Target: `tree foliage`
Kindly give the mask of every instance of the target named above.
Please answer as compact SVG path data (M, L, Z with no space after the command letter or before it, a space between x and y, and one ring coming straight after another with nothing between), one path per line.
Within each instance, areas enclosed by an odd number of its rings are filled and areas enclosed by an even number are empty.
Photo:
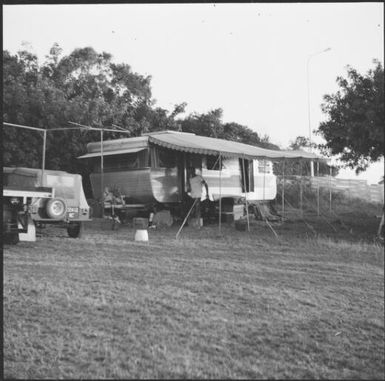
M279 149L279 147L270 142L268 136L260 137L257 132L253 131L247 127L234 122L228 123L221 122L223 111L222 109L214 109L204 114L194 113L179 122L183 132L191 132L199 135L228 140L257 146L270 149Z
M38 65L37 57L27 51L22 51L13 56L7 51L3 52L3 119L7 122L49 129L68 126L70 121L85 125L100 127L109 127L114 123L129 132L123 136L135 136L149 130L149 122L146 118L151 108L151 96L150 77L145 77L133 72L128 64L116 64L112 63L110 54L104 52L99 54L91 48L76 49L70 55L61 57L61 48L55 43L42 66ZM82 173L86 170L83 163L75 158L85 151L85 145L90 141L99 139L99 132L68 131L52 132L47 133L47 169L60 169ZM28 130L5 127L3 131L3 165L15 165L37 167L41 164L42 137L38 133ZM121 137L121 134L105 133L105 139ZM161 114L161 110L151 110L156 115Z
M181 119L181 114L185 113L186 103L176 104L171 112L160 107L154 107L154 101L151 94L151 78L133 72L128 64L117 64L112 62L112 56L107 52L98 53L91 47L76 49L67 56L62 56L62 49L55 43L45 58L45 62L40 66L35 55L25 50L13 55L6 51L3 52L3 90L4 94L3 119L7 122L50 129L68 126L70 122L97 127L110 127L115 124L128 132L123 136L138 136L145 132L164 130L177 130L252 144L268 148L278 149L266 135L262 138L248 127L235 123L222 123L222 109L213 110L203 114L193 113ZM87 142L99 139L99 133L69 130L47 133L47 168L58 169L83 173L87 168L82 168L83 162L79 162L76 157L83 153ZM3 131L4 135L3 154L4 165L21 165L39 167L41 160L42 135L31 131L6 127ZM123 134L106 132L105 139L121 137Z
M315 144L310 142L310 139L303 136L297 136L295 140L291 142L289 148L293 150L300 150L304 148L310 148L310 147L314 148L315 146Z
M368 71L366 75L359 74L355 69L348 67L347 78L338 77L337 82L340 88L335 94L325 95L322 110L328 117L326 121L321 123L317 132L325 138L326 144L322 145L323 150L331 155L340 155L340 159L348 166L356 169L357 173L367 168L370 163L379 160L384 154L384 70L380 62L374 61L375 67Z
M57 128L71 128L70 122L96 127L107 127L118 126L127 133L104 132L104 139L138 136L146 132L164 130L172 130L190 132L200 135L226 139L273 149L280 149L270 142L268 136L260 137L258 133L238 123L222 123L222 109L216 109L202 114L194 113L184 117L186 103L176 104L171 111L155 106L151 91L151 77L141 75L132 71L131 67L125 63L114 63L110 54L105 52L99 53L90 47L76 49L66 57L58 44L54 44L42 64L39 64L37 57L26 49L13 55L3 50L3 121L11 123L32 126L47 129L46 169L58 169L81 174L86 178L90 171L86 162L75 158L85 152L87 142L100 140L100 133L96 131L73 130L63 131L48 131ZM43 133L3 125L3 165L12 166L40 167L42 162Z

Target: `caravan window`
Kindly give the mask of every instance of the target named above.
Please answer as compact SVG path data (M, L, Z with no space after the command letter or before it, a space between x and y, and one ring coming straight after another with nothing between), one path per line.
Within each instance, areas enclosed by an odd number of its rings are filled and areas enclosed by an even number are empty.
M128 154L110 155L104 156L103 161L103 166L106 171L110 170L133 169L139 168L139 157L138 153L131 153L133 154ZM94 159L95 166L94 167L94 171L100 171L101 161L100 157Z
M271 164L273 164L269 161L263 160L258 160L258 173L264 173L268 174L271 173L272 168Z
M218 171L224 168L223 163L223 157L221 161L219 158L219 156L212 155L208 155L204 158L203 162L203 166L204 165L206 169L211 170L216 170ZM221 167L223 168L220 168L220 160L221 162Z
M177 165L177 158L176 151L171 150L159 147L158 147L153 151L154 153L154 167L159 168L175 168Z

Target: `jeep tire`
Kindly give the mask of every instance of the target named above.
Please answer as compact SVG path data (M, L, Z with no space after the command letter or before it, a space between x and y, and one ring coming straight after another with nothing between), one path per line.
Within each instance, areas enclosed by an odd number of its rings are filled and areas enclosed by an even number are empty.
M70 222L67 228L67 232L69 237L74 238L81 238L84 229L83 224L82 222Z

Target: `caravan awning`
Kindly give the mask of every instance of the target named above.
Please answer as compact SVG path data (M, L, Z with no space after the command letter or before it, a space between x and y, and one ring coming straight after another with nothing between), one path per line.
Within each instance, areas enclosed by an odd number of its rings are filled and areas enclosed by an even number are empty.
M280 152L283 156L281 157L284 158L301 159L299 158L314 160L326 160L328 159L322 158L313 153L300 150L281 150L276 152Z
M190 133L171 131L161 131L144 134L145 136L112 140L103 142L104 151L102 156L114 155L138 152L148 148L148 143L179 151L207 155L220 155L224 157L233 157L249 159L266 159L272 161L277 161L287 159L299 159L321 161L326 160L313 153L298 150L296 151L272 150L233 141L197 135ZM101 141L87 144L88 153L77 158L80 159L96 157L101 157Z
M115 155L122 154L135 153L143 150L146 148L141 147L139 148L135 148L119 150L111 151L105 151L103 152L103 156ZM77 157L79 159L89 158L94 157L100 157L101 155L101 151L87 154Z
M294 159L323 160L315 154L303 151L282 151L266 149L242 143L209 137L199 136L194 134L184 133L150 133L149 136L149 142L167 148L185 152L210 155L221 155L225 157L235 157L253 159L267 159L271 160Z

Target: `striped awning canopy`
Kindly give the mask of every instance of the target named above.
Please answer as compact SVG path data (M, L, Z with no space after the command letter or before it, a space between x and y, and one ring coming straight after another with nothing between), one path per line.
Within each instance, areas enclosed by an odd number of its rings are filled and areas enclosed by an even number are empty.
M267 159L273 161L277 161L287 159L299 159L320 161L324 159L312 153L299 150L295 151L271 150L238 142L215 138L196 135L192 133L179 132L175 131L162 131L147 133L140 137L127 138L103 141L103 156L137 152L147 148L151 145L155 145L174 150L205 155L220 155L224 157L234 157L250 159ZM101 142L94 142L87 145L87 149L88 153L77 158L88 158L101 156Z
M128 149L116 150L110 151L112 150L107 150L103 152L103 156L116 155L122 154L135 153L143 150L146 148L141 147L139 148L132 148ZM94 152L83 155L78 157L78 159L88 158L95 157L100 157L102 153L100 152L102 151L97 151L99 152Z
M242 157L250 159L255 158L262 158L271 160L294 159L323 160L320 157L313 153L298 150L296 151L286 151L270 150L242 143L220 139L208 137L187 133L169 132L170 133L163 132L161 133L154 133L148 134L149 142L167 148L191 153L211 155L221 155L225 157Z

